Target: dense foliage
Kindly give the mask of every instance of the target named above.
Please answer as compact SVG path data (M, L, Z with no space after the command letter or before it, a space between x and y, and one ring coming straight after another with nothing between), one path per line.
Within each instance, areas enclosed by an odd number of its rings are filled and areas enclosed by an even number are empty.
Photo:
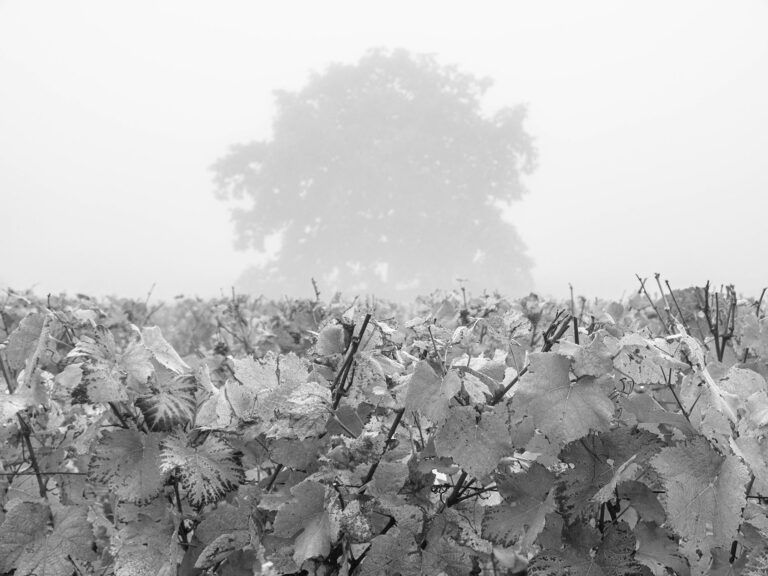
M9 292L1 299L0 402L0 574L60 576L85 575L149 576L179 574L452 575L482 574L593 575L759 575L768 570L768 383L768 320L762 299L739 299L731 287L716 291L707 287L666 293L655 302L643 292L622 303L582 300L561 305L532 296L514 301L488 295L469 299L457 292L419 299L408 308L373 302L262 301L237 296L210 302L185 298L160 306L125 300L33 296Z
M523 107L505 108L488 115L482 108L482 98L491 82L459 71L456 67L439 65L434 57L399 51L373 50L354 64L335 64L315 75L297 92L277 92L276 111L271 138L234 146L214 167L219 197L235 200L233 215L240 244L262 250L267 236L282 233L282 245L276 261L265 269L257 268L243 276L242 288L270 294L311 295L310 276L321 285L406 299L435 289L455 286L456 278L470 279L472 287L514 289L517 294L531 288L530 260L515 229L501 218L500 207L520 198L524 190L519 178L534 167L535 153L531 138L524 128L525 111Z

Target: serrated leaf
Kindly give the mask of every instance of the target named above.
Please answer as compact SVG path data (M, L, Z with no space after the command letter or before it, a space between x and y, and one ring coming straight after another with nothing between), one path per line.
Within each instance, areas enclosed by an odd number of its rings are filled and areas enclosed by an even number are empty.
M558 345L557 353L566 355L572 359L574 373L577 377L588 376L599 377L609 373L613 370L613 356L610 349L606 345L604 341L605 333L601 331L594 335L592 339L584 345L580 345L564 341Z
M334 539L331 529L330 519L325 507L325 486L312 480L305 480L292 488L291 493L294 499L280 507L274 522L274 534L280 537L295 538L293 559L299 567L306 559L316 557L324 557L329 553L331 544Z
M405 401L405 407L407 411L415 411L429 419L432 423L441 424L448 417L449 401L461 388L461 381L456 372L451 370L443 379L437 375L427 361L420 361L414 366L414 371L409 380Z
M92 481L102 484L106 484L114 491L118 498L132 502L143 502L154 498L161 490L166 476L160 469L160 443L162 435L156 433L144 434L136 430L117 430L105 432L96 445L89 467L89 476Z
M652 523L642 522L635 527L635 534L639 545L635 556L638 561L648 567L653 572L654 576L666 576L668 566L681 576L690 576L690 570L684 557L679 551L677 540L667 529Z
M496 544L507 546L517 543L516 550L525 553L530 551L538 536L545 527L546 515L555 510L555 503L554 492L549 492L543 500L532 497L520 498L512 502L487 507L482 526L482 535Z
M196 406L195 395L197 384L193 374L178 374L158 364L155 370L154 378L150 380L149 385L150 394L137 398L135 404L142 412L151 430L170 430L176 427L184 425L192 419Z
M98 325L95 330L93 336L82 336L68 356L85 361L80 365L82 373L80 382L72 392L73 401L97 403L120 402L127 401L129 388L140 392L153 371L149 353L141 343L133 342L129 344L123 354L118 353L113 334L105 326Z
M5 352L8 365L13 371L18 372L24 368L27 360L32 354L37 346L46 315L41 313L30 313L23 318L16 329L11 332Z
M601 504L613 499L618 485L623 482L634 480L640 471L640 468L634 461L637 455L633 456L618 466L615 470L611 478L592 498L593 501Z
M142 329L141 334L143 344L151 353L155 360L167 369L177 373L181 373L189 371L189 367L181 358L169 343L164 338L159 327L156 326L152 327L146 327Z
M345 336L343 326L336 324L330 324L322 329L319 334L316 345L317 354L324 355L342 354L344 351L344 342Z
M634 456L634 462L641 466L647 467L649 461L663 446L656 436L648 431L624 427L606 433L588 436L565 447L559 456L570 467L561 474L557 495L562 513L572 521L591 510L595 509L594 499L599 490L611 482L617 469ZM653 476L646 474L645 480L653 483Z
M15 576L71 576L73 569L72 561L79 563L93 559L95 555L92 548L93 540L93 528L86 518L87 512L86 508L72 507L65 507L58 510L55 517L54 528L52 532L39 534L34 546L24 552L17 562Z
M545 550L537 554L530 562L527 572L528 576L652 576L649 568L639 563L635 558L635 537L625 522L607 526L603 536L603 540L593 553L586 553L569 547L559 550Z
M171 519L167 517L158 522L142 514L138 519L121 526L111 552L116 556L115 571L115 576L158 576L162 571L172 567L175 571L177 561L180 559L180 548L174 537L174 527Z
M614 404L595 380L589 377L585 377L575 382L571 382L569 376L570 361L563 356L553 353L535 353L530 355L530 369L520 380L512 400L512 406L518 423L530 418L532 427L539 429L554 443L562 445L585 436L591 431L603 431L608 430L614 411Z
M748 432L736 438L732 438L730 441L733 451L746 462L750 469L757 479L764 483L768 482L768 438L761 434L756 434Z
M397 528L393 528L385 534L377 536L372 540L370 549L360 567L360 576L390 576L396 574L403 576L420 576L422 571L420 550L410 533L402 531Z
M40 503L26 502L21 502L8 511L3 522L0 526L0 573L11 572L16 566L17 561L28 546L34 545L41 536L45 534L50 515L48 507Z
M505 417L501 415L501 411L485 410L481 416L472 406L457 406L450 409L447 420L435 437L435 445L438 455L451 457L454 462L474 477L481 479L494 470L502 457L511 454L514 450L509 441L510 434Z
M746 486L750 473L735 455L721 457L704 438L698 437L681 445L662 449L650 462L663 478L666 491L662 501L666 510L669 524L679 535L704 551L720 546L728 546L736 536L741 520L741 512L746 503Z
M198 506L218 501L228 492L234 490L243 483L245 478L239 456L225 440L209 435L201 446L191 446L188 437L180 431L169 435L163 442L161 454L161 470L168 472L177 469L188 498L193 505Z
M218 563L222 561L235 552L250 544L250 533L244 530L219 535L216 539L205 547L198 558L195 564L195 568L206 570L211 568Z
M325 429L331 409L331 394L328 388L315 382L305 382L296 387L275 412L274 423L267 433L268 437L281 438L295 438L301 440L316 436Z

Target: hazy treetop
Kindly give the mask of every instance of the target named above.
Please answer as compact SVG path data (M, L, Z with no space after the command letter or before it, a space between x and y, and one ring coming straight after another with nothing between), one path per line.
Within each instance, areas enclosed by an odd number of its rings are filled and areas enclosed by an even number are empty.
M214 167L220 197L251 200L245 208L241 205L233 210L241 245L262 248L269 235L282 231L282 247L274 265L261 272L254 271L251 290L299 295L311 293L310 277L314 277L322 288L411 297L418 292L455 288L457 277L469 280L475 291L496 289L517 294L531 288L530 262L514 229L501 220L500 207L520 198L523 191L520 175L533 169L535 154L531 137L523 127L525 108L509 106L485 115L480 100L491 83L451 66L440 65L433 56L378 49L369 52L355 64L335 64L316 74L298 92L279 91L272 138L236 146Z

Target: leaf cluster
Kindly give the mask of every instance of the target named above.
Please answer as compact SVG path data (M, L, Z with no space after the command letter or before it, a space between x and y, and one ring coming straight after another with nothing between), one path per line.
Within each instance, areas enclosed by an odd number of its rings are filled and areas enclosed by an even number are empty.
M762 353L768 321L758 301L734 305L731 338L696 338L673 313L667 322L641 301L595 302L572 312L534 296L511 302L495 296L467 299L459 293L418 301L409 309L330 301L300 335L313 343L303 350L277 349L222 354L221 343L181 356L161 328L124 321L108 325L109 303L96 308L8 293L2 309L6 335L0 354L5 393L1 396L0 574L155 576L159 574L516 574L604 574L647 575L762 574L768 561L768 450L764 440L768 417L768 370ZM271 309L245 299L237 304L257 315Z

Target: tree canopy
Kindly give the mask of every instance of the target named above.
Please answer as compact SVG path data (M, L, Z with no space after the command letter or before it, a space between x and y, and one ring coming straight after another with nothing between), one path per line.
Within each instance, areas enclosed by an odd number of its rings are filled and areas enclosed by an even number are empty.
M533 169L536 157L532 139L523 126L527 110L521 106L507 107L487 115L480 101L492 82L438 63L433 56L412 54L404 50L371 50L355 64L332 64L322 73L315 73L299 92L276 91L276 111L271 138L233 146L213 167L218 197L232 201L239 246L263 249L266 238L280 232L283 240L276 261L245 273L240 287L270 295L311 295L313 277L322 290L339 289L346 293L361 292L395 298L457 287L456 279L467 279L472 290L497 289L507 294L530 289L530 260L515 229L501 218L500 207L519 199L525 190L519 177Z

